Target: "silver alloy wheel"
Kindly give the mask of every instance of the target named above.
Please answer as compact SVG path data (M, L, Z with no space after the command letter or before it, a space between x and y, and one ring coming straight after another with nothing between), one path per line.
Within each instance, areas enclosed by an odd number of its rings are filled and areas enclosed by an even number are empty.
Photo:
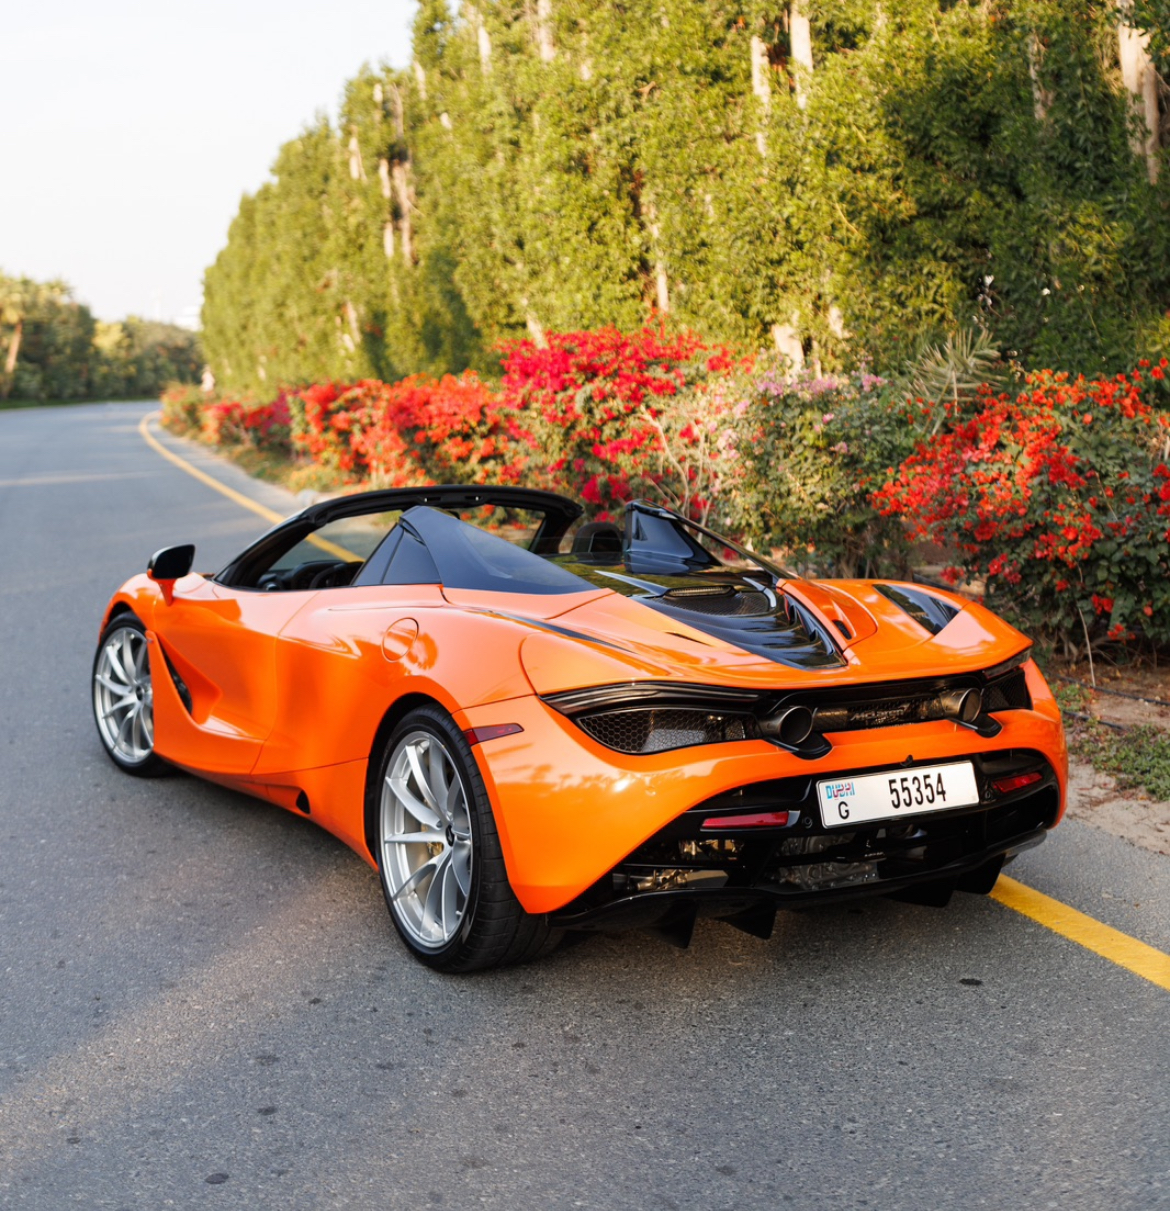
M452 755L441 740L430 731L418 729L401 738L390 757L381 792L380 815L381 864L390 904L398 923L420 949L439 950L455 939L466 915L471 887L473 849L467 792Z
M126 765L137 765L148 760L153 755L153 696L146 636L135 627L124 626L111 631L104 640L95 665L93 688L95 714L102 739L110 753Z

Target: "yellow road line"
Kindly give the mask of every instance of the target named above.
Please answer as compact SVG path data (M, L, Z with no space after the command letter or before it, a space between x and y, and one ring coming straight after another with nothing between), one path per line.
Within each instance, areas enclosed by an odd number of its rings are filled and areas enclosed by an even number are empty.
M1001 876L990 896L998 902L1165 990L1170 991L1170 956L1007 876ZM149 422L158 417L157 411L143 418L138 430L148 444L166 459L228 498L274 523L283 520L280 515L228 487L165 448L149 431ZM311 535L310 541L341 558L352 560L354 553Z
M993 899L1053 931L1165 990L1170 991L1170 956L1034 889L1030 888L1007 876L1001 876L991 894Z
M144 416L139 426L139 432L149 446L166 459L208 486L272 523L283 521L284 517L276 512L263 506L220 482L164 447L149 430L149 423L160 415L157 411Z
M149 424L161 414L154 412L144 416L139 426L139 432L149 446L166 459L201 482L272 523L278 523L285 520L284 516L262 505L222 483L163 446L150 431ZM348 562L360 561L355 553L312 533L306 540L325 552Z

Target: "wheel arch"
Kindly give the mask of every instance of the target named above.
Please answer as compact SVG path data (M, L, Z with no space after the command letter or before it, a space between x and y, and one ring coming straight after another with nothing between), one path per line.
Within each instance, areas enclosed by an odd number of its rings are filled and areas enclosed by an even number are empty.
M116 592L107 605L99 627L99 637L118 618L128 613L134 616L144 627L151 628L154 612L151 590L155 587L144 575L129 582Z
M129 602L124 600L115 600L111 605L101 625L100 633L104 633L111 624L124 615L129 614L143 622Z

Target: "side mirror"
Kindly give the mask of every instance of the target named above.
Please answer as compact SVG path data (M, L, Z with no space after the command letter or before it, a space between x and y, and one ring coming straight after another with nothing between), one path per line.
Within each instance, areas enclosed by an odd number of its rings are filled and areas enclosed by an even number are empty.
M160 582L173 581L187 575L191 571L196 547L191 544L162 548L152 556L148 564L147 573L150 578Z

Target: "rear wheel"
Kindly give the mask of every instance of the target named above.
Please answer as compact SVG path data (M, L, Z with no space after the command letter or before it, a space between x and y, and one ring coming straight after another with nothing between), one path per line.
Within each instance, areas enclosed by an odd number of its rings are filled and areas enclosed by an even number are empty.
M391 917L406 946L425 964L442 971L463 972L527 961L552 948L558 936L542 915L527 914L516 899L508 880L489 798L468 743L447 714L435 706L414 710L400 722L382 751L376 788L378 817L377 861Z
M115 618L102 634L94 661L92 680L92 701L98 732L106 753L125 772L139 776L156 776L169 772L169 768L154 752L153 701L148 645L144 626L136 616L126 613Z

